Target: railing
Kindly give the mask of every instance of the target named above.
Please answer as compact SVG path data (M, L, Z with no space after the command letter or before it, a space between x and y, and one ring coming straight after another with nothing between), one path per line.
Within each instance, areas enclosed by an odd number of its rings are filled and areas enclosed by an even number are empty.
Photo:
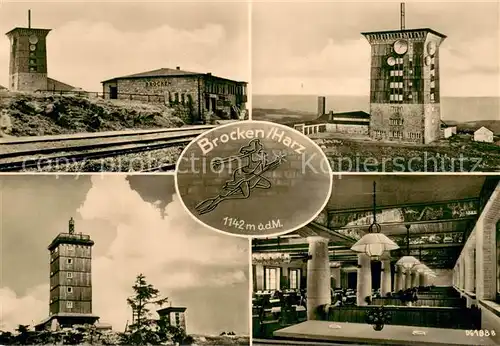
M90 235L83 234L79 233L60 233L57 237L57 238L62 239L71 239L86 240L90 240Z
M97 92L78 90L36 90L35 93L49 94L52 95L71 95L79 97L99 98L104 99L113 99L124 100L126 99L136 101L141 101L161 103L165 102L166 95L162 94L154 94L132 93L125 93L119 92L115 93L105 92Z

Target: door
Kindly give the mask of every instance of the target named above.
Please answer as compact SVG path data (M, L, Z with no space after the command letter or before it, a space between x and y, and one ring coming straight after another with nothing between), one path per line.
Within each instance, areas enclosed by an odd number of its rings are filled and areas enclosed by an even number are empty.
M110 86L109 89L110 95L110 99L117 99L118 94L117 87L115 86Z
M215 112L217 108L217 101L216 103L217 99L215 98L211 98L211 110Z

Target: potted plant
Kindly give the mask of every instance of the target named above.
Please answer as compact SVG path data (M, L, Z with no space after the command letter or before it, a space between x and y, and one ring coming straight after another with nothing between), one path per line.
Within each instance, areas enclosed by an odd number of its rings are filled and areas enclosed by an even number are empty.
M369 310L366 317L367 321L368 324L372 324L374 330L378 331L382 330L385 324L389 322L391 318L391 314L385 310L383 306L380 307L376 309Z

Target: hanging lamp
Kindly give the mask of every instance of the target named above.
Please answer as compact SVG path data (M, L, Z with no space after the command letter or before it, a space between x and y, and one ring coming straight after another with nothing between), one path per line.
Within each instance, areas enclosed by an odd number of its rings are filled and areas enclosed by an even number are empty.
M373 186L373 220L372 224L368 227L368 232L351 247L351 250L361 253L365 253L373 259L379 260L383 253L386 252L397 249L400 247L385 235L386 234L381 233L381 226L377 223L376 218L376 184L374 181Z
M400 258L396 263L396 265L402 266L405 270L408 270L421 263L420 262L420 261L413 256L410 256L410 252L409 239L410 239L409 234L409 230L411 226L411 225L407 224L406 226L407 232L407 255Z

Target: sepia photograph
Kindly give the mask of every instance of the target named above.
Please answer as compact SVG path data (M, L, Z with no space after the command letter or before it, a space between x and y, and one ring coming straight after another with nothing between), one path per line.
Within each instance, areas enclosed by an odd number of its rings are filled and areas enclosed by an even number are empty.
M333 177L334 188L327 206L315 220L297 231L278 237L252 240L252 275L253 279L252 322L253 345L294 344L419 345L496 345L500 344L500 196L500 176L468 175L345 175Z
M271 2L254 2L252 9L252 119L281 123L294 128L315 139L328 155L334 172L500 172L500 106L499 1L479 2L374 2L323 1L319 2Z
M1 261L0 302L0 345L49 345L249 345L250 312L249 301L249 240L220 234L201 226L184 210L175 191L173 175L133 175L23 175L0 175L0 246Z
M0 29L5 35L0 36L0 171L85 172L172 171L183 147L203 132L222 124L248 119L247 105L247 88L250 73L249 36L249 4L245 2L215 2L202 0L194 2L121 2L109 0L98 2L69 1L65 2L3 2L0 8Z

